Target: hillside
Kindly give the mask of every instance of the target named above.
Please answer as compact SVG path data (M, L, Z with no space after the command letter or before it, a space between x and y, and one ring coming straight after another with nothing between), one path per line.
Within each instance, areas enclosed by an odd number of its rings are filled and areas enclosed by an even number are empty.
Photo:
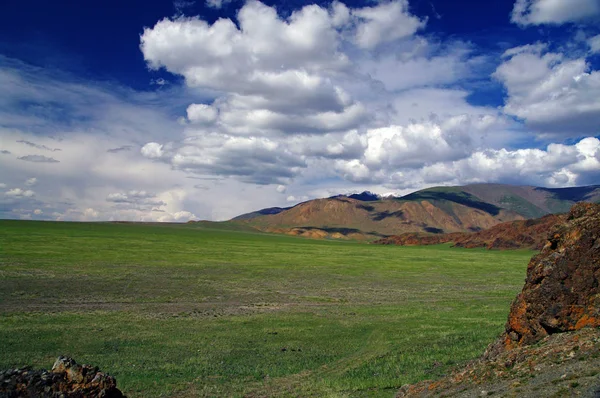
M527 186L516 186L497 184L475 184L461 187L439 187L426 189L401 197L389 197L383 198L368 192L347 196L340 195L328 198L311 200L286 209L274 208L261 210L236 217L232 221L256 228L263 231L319 238L373 239L406 233L419 233L436 234L462 232L476 232L487 229L504 222L536 218L547 214L565 212L577 201L600 202L600 186L553 189Z
M546 242L547 232L558 224L564 221L564 215L550 214L538 219L520 220L502 223L488 229L473 233L424 234L420 233L407 233L384 238L377 240L374 244L409 246L431 245L452 242L455 247L471 248L482 247L489 249L519 249L517 248L540 250Z

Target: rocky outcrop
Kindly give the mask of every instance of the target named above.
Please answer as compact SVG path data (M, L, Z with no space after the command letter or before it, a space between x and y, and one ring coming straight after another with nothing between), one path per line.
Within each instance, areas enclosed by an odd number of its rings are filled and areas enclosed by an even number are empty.
M61 356L56 361L51 371L43 370L34 370L28 367L0 372L0 397L5 398L21 397L66 398L82 398L86 397L111 398L121 398L125 397L117 387L117 383L115 378L102 372L98 368L87 365L81 365L71 358Z
M541 250L547 241L548 231L552 230L555 226L563 223L565 219L565 215L547 215L538 219L524 220L502 223L486 230L471 234L466 234L454 241L454 246L457 247L469 248L484 247L488 249L526 249Z
M496 346L493 350L508 349L536 342L553 333L577 330L587 326L600 327L600 205L580 203L574 206L568 214L566 223L557 225L550 234L549 239L540 254L533 257L528 266L525 286L512 304L505 331L500 342L503 347Z
M499 249L528 249L541 250L547 241L548 231L552 229L557 225L564 222L565 215L548 215L538 219L526 220L520 220L502 223L482 231L470 233L429 234L409 233L383 238L372 243L377 244L389 244L405 246L432 245L453 242L453 247Z
M528 266L525 286L512 304L505 331L497 341L489 346L484 356L449 376L437 381L426 381L410 386L403 386L397 397L417 396L422 397L443 395L461 397L481 396L490 393L508 396L578 396L595 397L600 396L600 381L597 370L589 371L600 367L600 245L600 205L580 203L574 206L566 216L564 222L557 225L551 230L545 245L540 253L532 258Z

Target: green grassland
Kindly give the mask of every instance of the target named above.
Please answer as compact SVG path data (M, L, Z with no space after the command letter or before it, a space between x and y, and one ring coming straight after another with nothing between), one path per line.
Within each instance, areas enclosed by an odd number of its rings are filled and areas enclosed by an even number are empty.
M49 368L58 355L70 355L80 362L93 364L117 377L121 389L130 397L187 396L239 396L392 397L401 385L445 374L453 367L478 356L502 330L511 301L522 285L530 252L453 249L447 246L409 247L380 246L347 242L321 241L213 227L209 224L174 225L0 221L0 369L27 365Z

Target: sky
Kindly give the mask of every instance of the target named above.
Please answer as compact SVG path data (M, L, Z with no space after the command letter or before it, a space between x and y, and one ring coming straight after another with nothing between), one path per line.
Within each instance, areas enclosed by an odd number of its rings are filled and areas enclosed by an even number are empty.
M87 2L32 0L3 0L0 4L0 218L81 221L121 220L175 222L203 219L219 221L265 207L288 206L314 198L365 191L400 195L431 186L494 183L560 187L600 184L600 0L402 0L340 1L142 0Z

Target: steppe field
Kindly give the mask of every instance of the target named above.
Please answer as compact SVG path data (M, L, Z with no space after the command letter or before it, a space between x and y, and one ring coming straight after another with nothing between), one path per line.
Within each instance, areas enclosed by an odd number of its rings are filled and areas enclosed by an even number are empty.
M0 221L0 369L30 365L49 369L58 355L70 355L81 363L89 363L117 377L120 389L130 397L244 396L253 397L393 397L401 385L443 375L452 368L480 355L502 330L512 300L523 285L527 263L533 252L455 249L445 246L409 247L379 246L353 242L323 241L257 233L221 224L131 224Z

